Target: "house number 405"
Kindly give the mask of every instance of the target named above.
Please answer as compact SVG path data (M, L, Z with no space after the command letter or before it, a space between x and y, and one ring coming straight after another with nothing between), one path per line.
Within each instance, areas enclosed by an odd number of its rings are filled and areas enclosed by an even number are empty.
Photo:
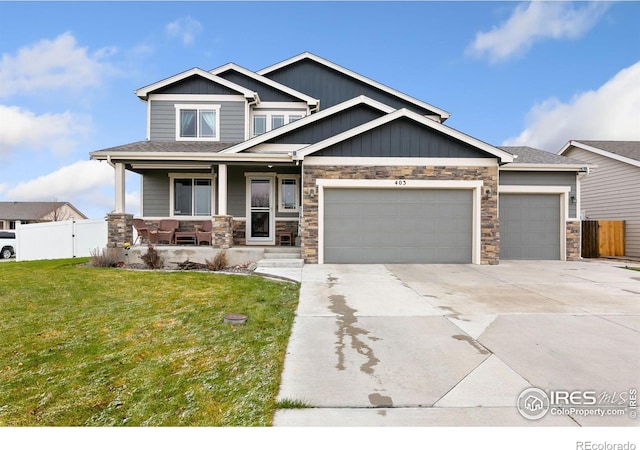
M399 186L403 186L407 184L407 181L405 180L396 180L395 183L395 185Z

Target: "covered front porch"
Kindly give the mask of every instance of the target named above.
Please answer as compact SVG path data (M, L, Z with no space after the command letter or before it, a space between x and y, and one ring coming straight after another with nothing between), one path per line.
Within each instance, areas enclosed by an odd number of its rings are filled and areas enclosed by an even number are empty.
M105 159L115 170L115 210L106 217L109 223L108 247L123 247L126 242L133 244L147 243L185 247L207 246L224 249L240 246L299 246L301 205L301 167L293 161L290 154L275 154L225 155L218 153L180 155L163 153L161 161L157 152L152 155L129 154L106 150L109 157ZM133 172L141 176L141 200L140 213L135 216L126 213L126 172ZM209 239L202 238L203 231L211 234ZM160 229L169 226L169 232ZM140 232L140 227L148 229Z

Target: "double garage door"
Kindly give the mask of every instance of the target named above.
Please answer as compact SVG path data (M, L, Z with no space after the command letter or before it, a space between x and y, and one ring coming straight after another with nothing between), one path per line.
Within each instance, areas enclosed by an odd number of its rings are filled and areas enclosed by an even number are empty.
M325 263L472 263L473 207L472 189L355 189L329 188L324 190L323 250Z
M324 191L323 232L323 251L325 263L471 263L473 240L473 192L468 189L357 189L331 188ZM561 219L560 196L556 194L501 194L499 199L500 235L500 259L549 260L559 260L561 255Z

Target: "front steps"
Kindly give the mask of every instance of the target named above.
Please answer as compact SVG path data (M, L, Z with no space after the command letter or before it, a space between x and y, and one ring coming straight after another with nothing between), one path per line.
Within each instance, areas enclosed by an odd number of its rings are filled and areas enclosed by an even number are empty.
M301 251L299 247L269 247L264 249L264 254L262 259L257 262L257 268L300 268L304 266L304 261L301 257Z

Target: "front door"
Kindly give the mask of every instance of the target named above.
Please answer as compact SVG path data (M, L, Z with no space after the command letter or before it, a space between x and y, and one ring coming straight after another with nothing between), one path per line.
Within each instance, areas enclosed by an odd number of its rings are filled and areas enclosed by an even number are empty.
M275 245L274 232L275 224L273 207L274 201L274 181L273 177L252 177L248 178L247 187L248 196L247 207L247 213L246 236L248 245Z

